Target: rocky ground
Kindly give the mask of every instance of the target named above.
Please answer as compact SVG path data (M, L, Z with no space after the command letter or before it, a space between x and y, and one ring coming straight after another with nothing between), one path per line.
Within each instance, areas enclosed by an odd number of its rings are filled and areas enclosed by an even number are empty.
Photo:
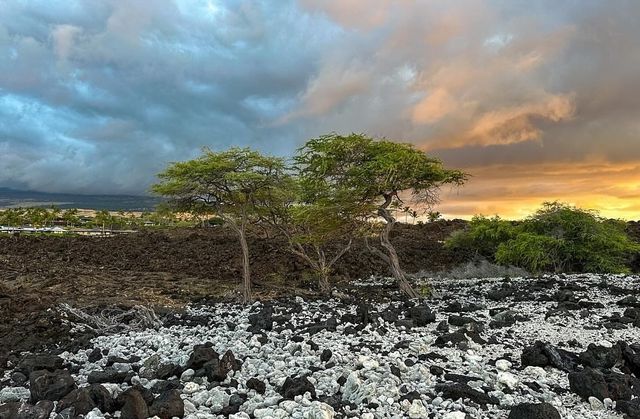
M435 283L437 294L432 300L403 301L386 280L374 278L358 282L330 300L312 300L299 297L254 304L248 307L225 303L190 305L185 312L165 313L159 319L147 318L150 328L126 331L126 325L135 326L140 312L121 317L122 327L89 339L89 329L97 324L71 316L63 323L81 343L71 350L12 355L0 384L0 418L140 418L156 416L160 418L321 418L344 417L376 418L393 417L462 419L475 418L640 418L640 277L581 275L521 279L443 280ZM126 312L115 310L104 314L102 322Z
M55 308L63 302L92 311L104 307L128 307L138 304L153 307L157 310L178 309L194 302L233 300L241 277L241 254L235 233L225 229L212 228L208 229L168 229L106 238L80 237L31 236L13 237L0 234L0 360L0 372L9 353L55 346L71 350L79 346L77 341L68 340L68 328L56 314ZM261 300L296 295L314 295L317 281L304 263L290 253L282 240L267 237L261 232L254 232L248 237L251 253L251 265L254 291ZM453 231L464 226L464 221L444 221L413 226L399 225L391 238L398 247L402 264L409 273L424 269L437 270L459 264L467 256L454 254L443 249L441 241ZM334 281L340 287L349 280L373 274L386 274L387 268L377 256L366 250L362 242L357 242L336 267Z

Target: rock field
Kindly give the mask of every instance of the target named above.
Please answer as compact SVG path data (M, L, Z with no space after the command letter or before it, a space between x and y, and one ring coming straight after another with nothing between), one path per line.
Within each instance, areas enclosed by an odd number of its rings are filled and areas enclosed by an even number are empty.
M299 297L244 306L229 304L190 306L186 312L163 316L163 327L98 336L87 347L75 352L25 354L12 360L0 383L0 419L92 418L274 418L381 418L392 417L461 419L468 418L640 418L640 276L562 275L520 279L436 280L436 297L419 301L406 301L390 290L386 279L372 278L354 285L352 297L341 295L329 300L305 300ZM83 324L74 324L73 330L82 333Z

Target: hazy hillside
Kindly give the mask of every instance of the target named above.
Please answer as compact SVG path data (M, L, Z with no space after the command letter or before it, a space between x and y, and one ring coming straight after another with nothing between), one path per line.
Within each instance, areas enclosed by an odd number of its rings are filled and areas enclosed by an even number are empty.
M61 208L105 209L112 210L140 211L153 209L160 200L154 197L142 196L116 195L89 195L67 194L49 193L33 191L22 191L5 188L0 188L0 208L15 207L23 207L46 206L54 205Z

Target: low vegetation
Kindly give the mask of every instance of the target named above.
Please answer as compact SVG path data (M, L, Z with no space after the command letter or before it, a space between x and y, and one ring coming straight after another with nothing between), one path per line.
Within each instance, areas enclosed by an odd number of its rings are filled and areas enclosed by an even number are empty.
M604 219L592 211L582 209L566 204L553 202L544 204L537 212L520 222L507 221L497 217L490 218L479 216L473 218L467 228L453 234L446 242L446 247L452 250L465 252L474 257L482 257L502 265L520 267L534 273L549 272L625 273L629 271L629 261L632 255L640 250L640 246L627 235L624 221Z

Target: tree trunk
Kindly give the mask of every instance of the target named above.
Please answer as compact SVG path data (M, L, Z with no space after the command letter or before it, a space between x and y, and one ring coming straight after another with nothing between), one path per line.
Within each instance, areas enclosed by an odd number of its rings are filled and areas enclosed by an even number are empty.
M246 304L251 301L251 280L249 258L249 251L244 227L239 229L239 238L242 250L243 277L242 296L243 303Z
M331 287L329 281L330 273L330 269L325 267L325 268L319 270L319 283L320 289L322 294L326 296L330 295L331 291Z
M379 209L378 213L386 222L385 228L381 231L380 236L381 244L386 251L388 257L387 261L389 264L391 272L395 279L401 292L410 298L416 298L420 295L413 289L408 281L404 272L401 268L396 250L389 238L389 234L396 222L395 218L393 217L388 209L392 199L392 195L385 195L385 202Z
M246 233L245 222L241 222L239 226L234 220L228 219L224 221L227 222L238 235L238 238L241 246L242 256L243 277L242 280L242 303L246 304L252 301L251 285L250 261L249 256L249 249L246 238Z

